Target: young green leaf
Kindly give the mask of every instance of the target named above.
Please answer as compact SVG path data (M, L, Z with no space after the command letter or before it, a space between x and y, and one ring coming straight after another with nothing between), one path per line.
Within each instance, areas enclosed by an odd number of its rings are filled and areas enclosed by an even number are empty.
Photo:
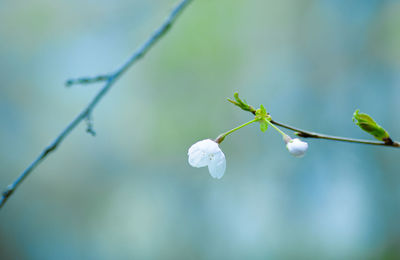
M256 117L259 119L266 118L268 115L264 106L262 105L259 106L261 107L257 109L255 113Z
M267 115L267 113L265 108L261 103L260 108L261 112L263 115Z
M268 123L265 121L268 119L262 119L264 120L260 121L260 129L263 133L264 132L268 129Z
M244 100L240 99L239 96L238 92L235 92L234 95L234 99L236 100L233 100L229 98L227 100L233 104L239 107L243 110L248 111L254 113L255 111L255 109Z
M363 130L372 135L377 139L381 141L387 142L391 140L389 135L387 131L379 125L367 114L363 113L359 113L358 109L354 112L353 117L353 122L357 125Z

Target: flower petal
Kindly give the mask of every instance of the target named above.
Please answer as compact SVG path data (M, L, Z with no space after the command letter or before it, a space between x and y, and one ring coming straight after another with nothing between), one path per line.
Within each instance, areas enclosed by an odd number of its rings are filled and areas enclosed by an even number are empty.
M190 165L197 168L207 166L209 162L207 154L203 151L197 148L196 147L192 149L192 146L190 150L189 148L188 157L188 161Z
M188 157L189 155L188 161L190 165L197 168L207 166L212 158L212 155L216 153L221 152L217 143L209 139L208 139L197 142L190 147L188 151Z
M294 139L289 141L286 146L289 152L296 157L303 157L308 148L308 144L305 142L304 142L297 138Z
M222 178L225 172L226 166L226 161L225 156L222 151L218 152L219 153L214 154L213 158L210 162L208 166L209 171L211 176L218 179Z
M200 141L194 144L192 147L194 146L199 149L203 151L207 154L212 154L216 153L220 151L220 149L217 143L214 141L210 139L206 139L201 141ZM189 150L190 152L190 149Z

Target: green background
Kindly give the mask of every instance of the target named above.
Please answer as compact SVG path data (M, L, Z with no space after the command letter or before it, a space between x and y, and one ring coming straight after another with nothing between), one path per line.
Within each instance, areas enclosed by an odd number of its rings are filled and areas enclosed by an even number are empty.
M252 106L263 104L274 119L302 128L334 135L373 139L353 124L352 115L356 108L369 114L396 139L400 140L400 1L391 0L247 0L194 0L169 33L138 63L127 72L100 103L93 115L96 138L87 134L83 123L25 181L0 212L0 259L400 259L400 178L398 149L309 139L309 149L305 158L297 159L288 153L278 133L271 128L263 134L255 123L227 137L221 145L227 159L227 171L221 180L212 179L206 168L192 168L187 162L187 149L196 141L214 137L253 118L226 101L237 90ZM107 73L118 68L164 19L177 1L173 0L106 0L98 1L58 0L0 0L0 188L4 190L83 108L102 86L98 85L77 86L67 89L63 84L69 78Z

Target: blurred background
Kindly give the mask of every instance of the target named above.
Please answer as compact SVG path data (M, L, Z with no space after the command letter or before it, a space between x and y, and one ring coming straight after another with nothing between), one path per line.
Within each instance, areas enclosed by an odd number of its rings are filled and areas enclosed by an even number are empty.
M122 77L93 112L95 138L87 134L85 124L81 124L25 181L0 212L0 259L400 259L400 178L398 149L309 139L309 151L303 159L293 158L287 151L278 133L271 129L262 134L255 123L229 136L221 145L227 159L227 171L221 180L212 179L206 168L191 168L187 162L187 149L198 140L211 138L251 119L251 115L233 106L226 101L236 90L253 106L264 104L275 120L322 133L359 138L371 138L352 123L352 113L358 108L374 117L397 141L400 137L400 0L285 0L281 1L195 0L181 16L174 27L148 54ZM178 0L116 0L112 1L44 0L0 0L0 190L10 184L86 105L103 85L64 87L65 79L83 76L93 76L116 70L163 21Z

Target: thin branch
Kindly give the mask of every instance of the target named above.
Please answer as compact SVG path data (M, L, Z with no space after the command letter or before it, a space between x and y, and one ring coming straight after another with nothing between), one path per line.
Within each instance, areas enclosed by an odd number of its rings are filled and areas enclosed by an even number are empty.
M366 140L349 138L343 137L334 136L311 132L294 127L285 124L272 120L271 119L271 123L293 131L295 131L295 135L305 138L309 138L324 139L338 141L356 143L374 145L386 146L399 148L400 147L400 143L395 141L392 141L387 143L383 142Z
M322 139L345 142L365 144L372 145L385 146L397 148L400 148L400 142L396 141L393 141L389 138L386 142L374 141L359 139L350 138L334 136L317 133L304 130L286 124L271 120L270 122L278 126L294 131L297 136L305 138L309 138ZM253 106L249 105L241 100L236 92L235 95L236 102L228 98L228 101L232 103L242 109L242 110L250 112L254 115L256 114L256 110Z
M100 76L92 77L84 77L76 79L70 79L65 82L66 86L69 87L73 85L82 84L88 84L92 83L103 82L108 80L112 77L109 75L98 75Z
M71 80L67 81L67 85L79 83L89 83L101 81L105 81L106 83L88 105L80 113L54 140L49 146L44 149L41 153L20 175L12 184L10 184L2 194L0 201L0 208L2 208L11 195L14 193L17 188L29 175L50 153L54 151L79 123L86 119L90 119L90 116L94 108L110 89L122 74L132 65L146 54L156 42L166 34L173 24L179 15L192 0L183 0L175 7L164 22L151 36L144 44L140 46L128 60L118 69L113 73L107 76L99 76L92 78L84 78L76 80Z

